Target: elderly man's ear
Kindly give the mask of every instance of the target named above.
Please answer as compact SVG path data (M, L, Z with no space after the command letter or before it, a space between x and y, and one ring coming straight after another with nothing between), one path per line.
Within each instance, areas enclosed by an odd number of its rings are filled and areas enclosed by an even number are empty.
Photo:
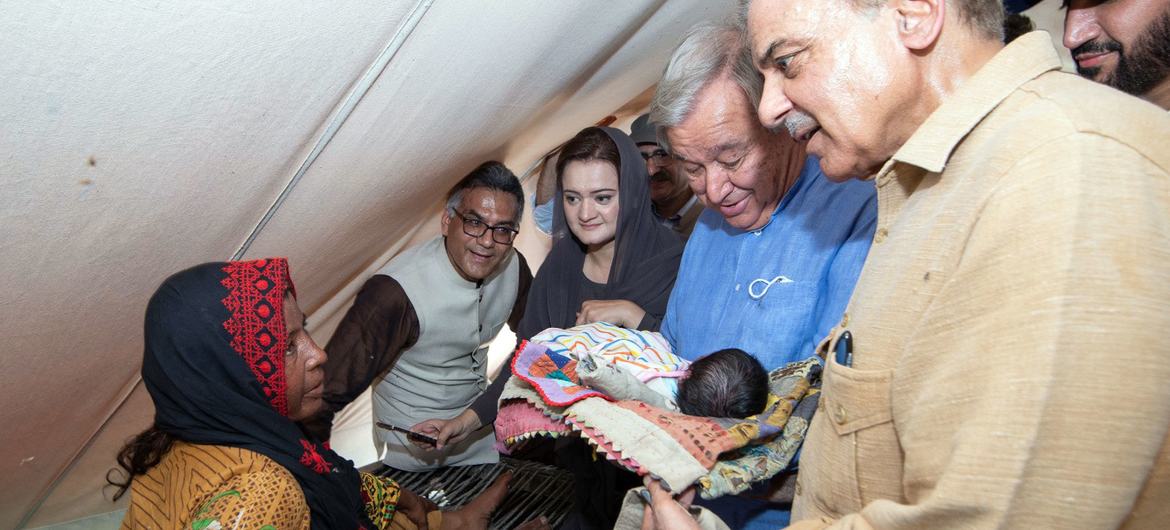
M896 19L898 36L908 50L923 51L929 49L938 39L943 27L946 16L947 6L946 0L892 0L890 6Z

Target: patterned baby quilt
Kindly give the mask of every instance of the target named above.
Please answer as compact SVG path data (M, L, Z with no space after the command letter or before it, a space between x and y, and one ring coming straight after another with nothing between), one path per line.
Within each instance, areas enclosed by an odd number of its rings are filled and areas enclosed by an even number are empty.
M690 363L673 354L669 345L659 333L633 330L603 322L597 322L567 329L553 328L544 331L519 347L512 361L512 373L533 387L541 396L545 403L556 406L567 406L588 397L612 398L582 384L578 372L580 363L605 363L629 374L653 391L672 399L678 387L671 379L681 375Z
M616 357L645 361L648 348L654 361L665 360L661 369L685 367L685 362L672 354L666 342L642 332L622 329L614 335L608 324L577 333L573 330L550 330L521 345L513 361L513 376L505 385L495 426L497 439L505 450L533 437L583 436L599 453L616 464L641 474L655 476L676 492L696 482L704 499L739 493L749 488L752 483L768 479L786 467L802 442L819 395L821 360L816 356L781 367L770 373L770 397L764 413L744 419L694 417L660 409L639 401L611 401L602 394L581 385L576 373L574 352L595 351L599 344L614 344ZM569 354L551 352L556 347Z

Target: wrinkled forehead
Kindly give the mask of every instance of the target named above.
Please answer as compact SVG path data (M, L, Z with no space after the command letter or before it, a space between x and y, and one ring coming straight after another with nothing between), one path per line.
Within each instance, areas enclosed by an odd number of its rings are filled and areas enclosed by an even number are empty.
M833 36L823 34L825 23L829 18L840 14L845 9L852 9L851 0L753 0L748 11L747 27L748 39L754 59L758 59L770 50L787 49L802 45L818 36L830 38Z
M741 88L732 81L717 80L700 92L693 110L683 122L667 130L673 155L678 159L700 163L716 159L723 153L742 149L759 141L759 136L764 130L755 115L753 107Z

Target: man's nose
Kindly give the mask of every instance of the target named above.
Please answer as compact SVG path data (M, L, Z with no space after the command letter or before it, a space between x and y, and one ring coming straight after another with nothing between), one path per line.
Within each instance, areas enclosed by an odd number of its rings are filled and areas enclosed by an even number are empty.
M763 90L758 108L758 117L760 121L766 128L774 129L782 124L786 114L793 109L793 105L784 91L781 76L768 73L765 77Z
M1076 8L1070 7L1066 13L1065 20L1065 28L1063 36L1063 45L1071 51L1079 46L1099 36L1099 27L1097 23L1094 9L1086 7Z
M495 243L493 237L493 230L485 228L484 233L476 238L478 244L484 247L492 247Z
M713 168L706 171L705 180L705 194L709 202L717 206L730 191L730 171L721 167L716 163Z

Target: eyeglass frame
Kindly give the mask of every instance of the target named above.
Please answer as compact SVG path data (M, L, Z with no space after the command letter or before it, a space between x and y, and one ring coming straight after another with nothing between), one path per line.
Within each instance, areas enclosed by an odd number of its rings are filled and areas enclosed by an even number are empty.
M492 234L491 238L495 243L505 245L512 245L519 232L517 228L501 224L497 225L490 225L477 216L473 216L459 211L455 208L449 208L450 212L456 214L460 219L463 233L468 236L478 239L490 230ZM511 234L509 241L501 241L497 238L497 234L500 234L499 230L503 230L503 233ZM469 231L469 224L476 224L484 228L477 234Z
M643 152L639 152L644 161L648 161L653 158L661 160L670 156L668 152L665 149L659 148L649 153Z

